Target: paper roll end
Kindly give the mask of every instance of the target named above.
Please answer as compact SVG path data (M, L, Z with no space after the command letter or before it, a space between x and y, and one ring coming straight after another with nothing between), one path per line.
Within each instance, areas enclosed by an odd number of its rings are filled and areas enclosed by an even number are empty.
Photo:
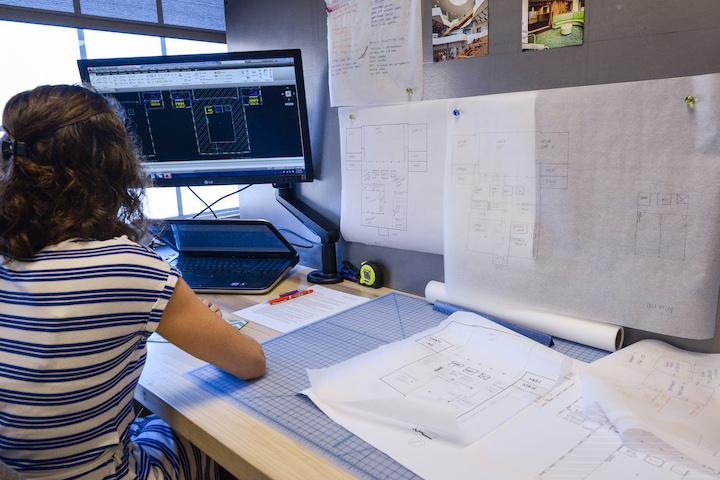
M614 351L620 350L623 346L624 342L624 329L623 327L619 327L615 338L615 349Z
M425 288L425 296L427 302L434 304L439 300L443 301L446 297L446 291L444 282L433 281L429 281Z

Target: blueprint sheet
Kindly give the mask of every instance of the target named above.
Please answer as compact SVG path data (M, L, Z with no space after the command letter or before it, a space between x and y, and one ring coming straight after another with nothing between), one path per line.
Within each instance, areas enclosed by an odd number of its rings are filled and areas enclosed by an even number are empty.
M455 312L437 327L324 369L308 370L311 397L351 415L396 425L400 428L421 432L430 438L439 438L462 445L468 445L478 440L527 408L549 392L571 369L572 359L478 315L467 312Z
M445 194L445 282L450 298L473 298L483 305L499 304L489 311L527 310L620 325L686 338L713 338L720 286L720 208L720 137L717 120L720 116L720 74L496 95L451 100L452 108L462 113L448 124ZM691 108L682 100L691 93L701 99Z
M577 373L572 372L547 395L473 444L464 446L430 435L418 428L414 430L383 422L371 421L325 403L310 395L311 399L331 418L426 480L443 479L464 480L526 480L530 479L553 480L612 480L623 479L650 480L694 480L718 478L718 474L708 473L658 455L645 453L625 446L620 436L604 415L595 410L589 411L581 407L581 389Z
M634 446L653 453L661 453L686 462L690 460L699 467L707 466L710 470L720 471L720 363L720 354L703 354L684 351L655 340L645 340L634 344L599 361L587 368L583 378L583 395L586 400L595 403L603 410L614 426L621 434L626 445Z
M339 109L342 167L341 231L345 239L367 244L443 254L443 199L442 180L444 173L446 119L449 115L445 100L386 107Z

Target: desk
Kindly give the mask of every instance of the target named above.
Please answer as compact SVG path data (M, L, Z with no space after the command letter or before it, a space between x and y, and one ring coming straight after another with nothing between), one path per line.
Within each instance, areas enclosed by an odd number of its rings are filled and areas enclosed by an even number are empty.
M311 450L284 435L246 412L230 399L224 399L204 390L185 374L206 364L168 343L149 343L147 361L135 395L136 399L171 425L175 430L211 456L227 470L241 479L263 478L282 479L344 479L353 477L327 459L320 457ZM233 318L230 312L265 301L281 292L309 287L305 277L309 269L297 266L286 279L269 295L202 295L221 307L226 318ZM371 289L349 282L329 286L338 290L373 298L392 291L386 288ZM251 322L242 329L244 333L260 341L277 336L278 332Z

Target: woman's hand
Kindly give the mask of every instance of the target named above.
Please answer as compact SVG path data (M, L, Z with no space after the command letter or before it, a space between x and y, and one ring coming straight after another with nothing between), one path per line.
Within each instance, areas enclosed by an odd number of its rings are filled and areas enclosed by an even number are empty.
M214 304L208 300L201 298L201 302L213 312L220 318L223 318L221 309L218 305Z

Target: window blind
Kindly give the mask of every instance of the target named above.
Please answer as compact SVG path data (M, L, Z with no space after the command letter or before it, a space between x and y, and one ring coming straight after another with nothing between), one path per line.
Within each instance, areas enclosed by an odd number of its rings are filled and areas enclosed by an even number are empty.
M225 27L224 0L0 0L0 20L8 20L88 29L112 31L225 43Z

